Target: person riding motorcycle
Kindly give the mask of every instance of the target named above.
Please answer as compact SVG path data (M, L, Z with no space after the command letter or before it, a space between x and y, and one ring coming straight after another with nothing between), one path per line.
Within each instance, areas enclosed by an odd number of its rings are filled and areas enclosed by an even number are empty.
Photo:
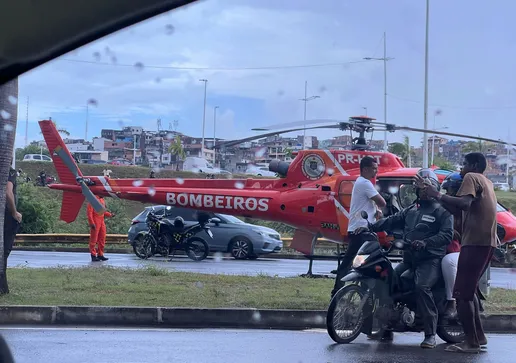
M435 336L437 327L438 311L432 293L432 288L437 282L441 275L441 261L446 253L446 249L453 237L453 217L450 212L427 196L424 189L415 188L417 198L414 204L389 217L383 218L372 225L371 229L376 232L401 229L406 233L410 232L411 248L404 251L403 260L395 269L395 273L400 276L409 269L413 271L417 300L417 305L423 319L425 338L421 344L421 348L434 348L436 344ZM440 189L440 184L436 175L431 169L419 169L418 174L428 182ZM369 335L371 339L391 340L393 333L388 327L378 333ZM414 230L417 224L424 224L429 227L425 231Z

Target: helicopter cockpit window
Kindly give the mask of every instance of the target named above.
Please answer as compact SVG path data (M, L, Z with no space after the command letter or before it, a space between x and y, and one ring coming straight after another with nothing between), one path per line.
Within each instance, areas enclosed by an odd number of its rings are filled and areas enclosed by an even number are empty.
M405 208L409 206L415 202L417 198L415 188L416 187L412 184L402 184L399 189L399 204L400 202L402 208Z

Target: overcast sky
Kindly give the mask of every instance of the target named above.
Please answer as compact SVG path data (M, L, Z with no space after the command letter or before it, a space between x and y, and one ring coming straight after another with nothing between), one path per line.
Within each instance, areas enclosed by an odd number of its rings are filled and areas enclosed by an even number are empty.
M218 106L216 136L228 139L255 134L253 127L303 120L304 81L308 81L308 96L318 95L322 98L308 102L307 117L344 120L351 116L365 113L383 122L383 63L379 61L362 61L363 57L383 57L383 31L387 32L387 55L396 59L388 61L388 122L423 128L425 11L425 1L403 0L382 1L320 0L206 0L197 4L151 19L90 44L22 76L20 80L17 146L23 146L25 133L26 101L29 96L29 140L41 139L36 121L50 117L77 137L83 138L85 134L86 104L89 99L97 100L98 107L90 106L89 139L100 134L100 129L136 125L155 130L158 117L166 129L173 120L178 120L178 131L200 138L202 128L204 85L199 79L207 78L206 137L213 137L213 109ZM516 102L514 61L516 54L516 25L511 18L516 12L516 1L499 0L495 2L454 2L432 1L430 20L429 65L429 121L432 128L434 110L441 110L442 114L436 118L436 127L448 126L451 131L507 139L511 123L516 135ZM336 135L335 131L311 131L306 134L326 138ZM403 133L389 134L389 141L401 140ZM410 134L412 144L420 143L421 135ZM375 138L382 139L384 134L377 134Z

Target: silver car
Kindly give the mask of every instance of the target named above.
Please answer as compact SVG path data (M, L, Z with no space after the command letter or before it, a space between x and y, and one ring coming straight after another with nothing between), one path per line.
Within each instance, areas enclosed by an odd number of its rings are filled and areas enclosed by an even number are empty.
M276 231L270 228L246 223L235 217L230 215L216 213L212 213L212 217L216 217L220 219L220 223L210 223L209 225L213 234L213 239L203 237L209 245L211 252L229 252L236 259L255 259L262 255L281 251L283 244L280 234ZM134 218L128 232L128 242L133 246L134 240L139 232L147 229L146 218L147 214L151 207L146 207L143 211ZM196 223L195 215L198 210L176 207L172 207L172 211L168 211L165 218L169 219L173 219L177 216L181 216L184 220L186 225L190 225ZM164 214L165 210L165 205L153 206L157 214Z

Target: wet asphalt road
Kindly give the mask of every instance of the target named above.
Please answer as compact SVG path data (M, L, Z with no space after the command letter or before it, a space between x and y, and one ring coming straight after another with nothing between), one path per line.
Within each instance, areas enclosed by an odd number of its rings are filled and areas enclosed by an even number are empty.
M92 363L125 363L196 362L224 363L233 362L246 363L250 362L299 363L337 362L370 363L425 363L446 362L505 363L514 362L513 349L514 335L488 335L489 342L486 350L476 355L444 352L445 344L439 340L439 346L433 350L424 350L419 347L421 334L397 334L393 343L379 343L369 341L362 336L349 345L335 345L325 331L212 330L187 330L79 329L68 329L16 328L14 329L0 329L0 333L8 343L17 363Z
M218 259L210 257L202 262L195 262L180 256L174 257L171 262L159 257L148 260L142 260L132 254L106 254L110 259L106 262L91 262L88 253L64 252L22 251L13 251L8 260L8 267L22 266L32 268L54 267L61 266L70 266L74 267L108 265L108 266L136 268L152 264L171 270L212 274L248 275L265 274L283 277L297 276L307 272L308 266L308 260L279 259L263 258L256 260L235 260L231 258ZM491 286L512 289L516 289L516 273L515 269L491 268ZM317 274L329 274L336 266L336 261L314 261L313 272Z

